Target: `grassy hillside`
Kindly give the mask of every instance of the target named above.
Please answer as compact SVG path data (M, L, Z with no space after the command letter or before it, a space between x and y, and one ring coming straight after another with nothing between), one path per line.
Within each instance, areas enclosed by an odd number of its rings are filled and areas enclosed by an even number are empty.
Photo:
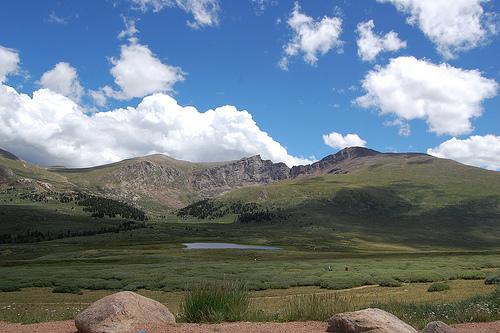
M266 186L257 186L234 190L220 199L225 200L240 200L244 202L258 202L268 205L275 205L283 207L291 207L311 201L318 200L332 200L341 189L348 189L355 191L364 192L373 197L381 196L379 200L384 200L383 196L394 196L411 204L416 211L435 209L472 200L493 197L500 199L500 173L464 165L450 160L434 158L426 155L385 155L364 158L362 166L346 174L327 175L311 178L304 178L280 182Z
M145 227L144 219L127 213L136 208L129 205L88 193L82 192L82 188L69 181L66 177L42 167L37 166L18 159L12 154L3 151L0 157L0 244L37 242L71 237L109 233L131 230Z
M36 186L36 181L40 182L38 186L44 186L40 183L45 183L59 189L67 189L71 188L71 184L68 182L66 177L50 171L45 168L37 166L21 160L9 158L13 155L4 151L6 153L0 155L0 167L4 172L0 172L0 185L7 185L10 181L7 179L3 179L2 175L5 173L6 170L11 170L19 181L18 185L30 185Z

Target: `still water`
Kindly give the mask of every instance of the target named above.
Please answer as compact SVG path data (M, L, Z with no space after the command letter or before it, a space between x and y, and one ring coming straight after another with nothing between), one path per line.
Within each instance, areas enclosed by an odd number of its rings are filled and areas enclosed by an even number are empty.
M278 247L267 246L253 245L249 245L230 243L183 243L186 249L231 249L254 250L282 250Z

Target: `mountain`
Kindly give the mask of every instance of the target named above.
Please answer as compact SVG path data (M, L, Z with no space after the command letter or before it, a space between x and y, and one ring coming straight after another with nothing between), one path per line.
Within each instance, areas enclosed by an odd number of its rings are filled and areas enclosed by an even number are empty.
M256 186L234 190L220 198L227 200L240 200L246 202L261 202L280 204L287 206L317 200L332 200L339 191L349 191L354 195L357 191L361 199L368 192L372 195L397 195L414 206L432 208L462 202L473 198L494 197L500 198L500 173L475 167L467 166L452 160L443 159L420 153L382 153L366 148L350 147L310 165L293 167L287 180L266 186Z
M0 215L4 216L0 242L27 242L98 233L144 228L143 217L160 221L185 219L255 225L268 230L285 229L298 234L312 230L324 230L324 237L350 236L382 243L406 244L434 248L444 242L448 247L471 248L483 248L498 244L500 232L500 173L464 165L454 161L417 153L383 153L360 147L350 147L308 165L289 168L284 163L274 163L257 156L219 163L194 163L176 160L163 155L153 155L128 159L120 162L89 168L44 168L13 158L7 153L0 155Z
M330 198L341 189L360 189L375 188L387 195L397 194L413 204L418 203L427 207L445 205L483 196L499 196L500 173L463 165L454 161L442 159L419 153L383 153L363 147L349 147L309 165L288 167L283 163L276 163L262 159L259 155L234 161L214 163L194 163L178 160L159 154L133 158L110 164L87 168L42 168L22 161L13 154L3 150L0 156L0 182L31 187L36 190L55 190L60 191L79 190L132 203L150 210L161 207L180 208L199 200L214 198L271 204L285 203L289 206L309 201Z
M178 208L197 200L216 196L239 187L261 184L266 184L289 178L289 170L285 164L262 160L260 156L256 156L235 161L215 163L192 163L178 160L162 155L151 155L143 157L129 159L116 163L90 168L75 169L55 168L49 170L54 173L63 176L74 185L87 190L129 201L133 201L144 204L146 202Z
M359 147L350 147L310 165L289 168L283 163L274 163L268 160L264 160L258 155L234 161L214 163L193 163L174 159L164 155L153 155L129 159L115 163L91 168L69 169L52 167L51 171L67 178L69 182L81 188L123 200L134 202L144 205L151 204L179 208L197 200L215 197L235 189L258 185L264 185L293 178L317 176L325 174L340 173L348 173L361 167L371 157L385 154L370 149ZM424 158L431 158L427 155L418 155Z
M315 244L328 241L341 244L361 240L360 248L376 246L386 243L397 244L425 249L448 248L486 248L497 247L500 242L500 173L464 165L454 161L416 153L382 153L362 148L349 148L308 166L292 168L288 179L267 184L238 188L209 200L198 201L180 210L178 215L185 218L192 217L217 221L233 221L240 226L246 225L259 226L266 230L286 230L298 238L310 232L316 232Z

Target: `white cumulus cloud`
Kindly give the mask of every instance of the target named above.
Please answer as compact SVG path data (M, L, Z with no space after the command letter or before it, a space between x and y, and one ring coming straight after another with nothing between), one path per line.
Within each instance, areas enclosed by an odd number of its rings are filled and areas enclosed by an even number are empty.
M7 80L6 79L8 75L18 73L19 69L19 64L20 60L18 52L15 50L1 46L0 47L0 84Z
M402 48L406 48L407 42L400 40L398 34L393 30L382 36L377 35L373 30L375 25L372 19L368 21L359 23L357 27L358 39L357 37L358 54L363 61L374 61L380 52L396 51Z
M340 149L344 149L342 148L357 146L362 147L366 146L367 142L360 138L358 134L346 134L344 137L341 133L333 132L328 134L323 135L323 140L325 144L333 148Z
M84 90L79 81L76 69L66 62L58 62L54 68L44 73L38 83L44 88L46 88L69 98L75 101L79 101L84 93Z
M358 105L365 108L375 107L379 109L381 114L392 114L402 121L417 119L426 120L430 131L439 134L461 135L473 131L471 120L482 115L482 101L496 95L498 88L496 81L486 78L477 70L467 70L453 67L447 64L436 65L425 60L419 60L413 57L399 57L391 60L389 64L384 67L377 66L365 76L361 84L367 94L356 99Z
M447 158L455 160L465 164L486 168L493 170L500 170L500 136L490 135L480 136L476 135L465 139L461 139L453 138L442 143L438 146L427 150L427 153L434 156L442 158Z
M155 12L159 12L165 8L174 7L180 8L182 10L193 15L194 21L187 21L188 25L193 28L199 28L205 26L217 26L219 23L219 16L220 6L218 0L130 0L134 5L134 7L142 11L146 11L151 9Z
M111 62L113 66L110 72L120 90L115 90L108 86L102 88L101 92L110 97L121 100L127 100L132 98L141 97L155 93L172 91L174 84L184 80L184 72L179 68L162 63L148 47L149 46L139 44L135 38L130 38L130 44L121 46L121 53L119 58L111 58Z
M17 154L28 160L45 165L63 165L75 167L89 166L112 162L136 156L154 153L163 153L175 158L198 162L207 161L232 160L261 153L263 158L284 162L291 166L310 162L309 160L291 156L284 147L259 128L249 112L237 110L234 106L227 105L201 113L192 106L182 107L173 98L161 93L155 94L144 98L137 107L115 109L104 112L89 113L72 100L49 89L41 89L34 92L32 97L18 92L11 87L0 84L0 141L4 148Z
M412 25L417 25L426 36L436 45L437 49L447 60L456 57L457 53L474 48L485 42L490 35L496 32L495 14L485 12L481 4L489 1L487 0L376 0L382 3L392 3L400 11L408 15L407 22Z
M326 16L319 20L315 20L311 17L301 12L301 8L298 2L296 2L293 10L287 22L293 33L291 40L283 47L284 54L279 63L280 68L287 70L289 59L302 53L305 61L313 66L317 61L319 56L325 54L334 48L341 50L343 43L340 39L342 31L342 19L338 17L328 17Z

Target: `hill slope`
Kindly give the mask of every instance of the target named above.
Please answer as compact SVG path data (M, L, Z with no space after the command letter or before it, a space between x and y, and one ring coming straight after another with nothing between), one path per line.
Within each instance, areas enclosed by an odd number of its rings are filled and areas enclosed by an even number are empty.
M0 157L2 157L8 159L15 160L19 160L19 158L13 154L7 151L0 148Z
M162 155L152 155L126 160L116 163L97 167L80 169L51 169L50 171L65 177L72 183L81 188L128 201L132 201L142 205L164 206L178 208L200 199L213 197L239 187L251 185L272 183L289 177L289 169L282 163L275 164L270 161L262 160L260 156L256 156L235 161L216 163L192 163L178 160Z
M360 154L329 164L324 160L331 160L335 155L330 156L310 166L294 167L291 172L296 168L305 168L304 175L300 175L292 179L267 186L259 186L233 191L223 198L253 202L264 201L268 204L277 204L286 206L295 205L309 200L322 199L332 199L337 192L342 189L350 189L355 191L372 188L396 194L413 205L426 209L435 208L468 200L492 196L500 196L500 173L464 165L454 161L437 158L424 154L405 153L401 154L391 153L375 153L368 151L369 154Z

